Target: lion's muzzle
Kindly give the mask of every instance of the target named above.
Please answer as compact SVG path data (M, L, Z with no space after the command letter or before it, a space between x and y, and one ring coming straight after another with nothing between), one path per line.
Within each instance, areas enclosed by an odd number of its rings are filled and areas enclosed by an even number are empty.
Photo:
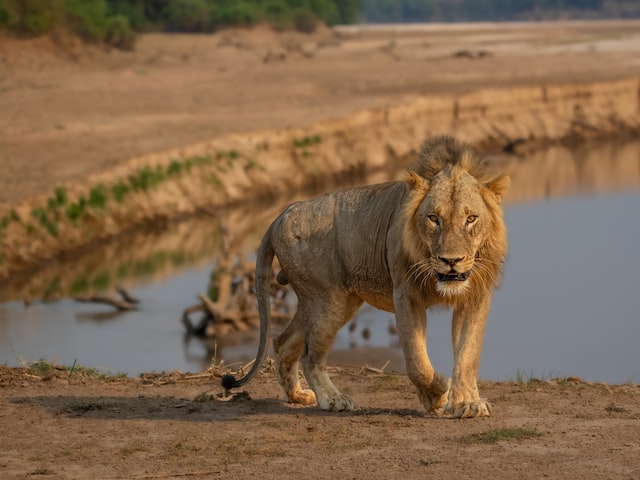
M437 273L437 280L440 282L452 282L456 281L458 282L462 282L467 280L472 270L468 270L468 271L460 273L456 272L452 272L445 274L441 273Z

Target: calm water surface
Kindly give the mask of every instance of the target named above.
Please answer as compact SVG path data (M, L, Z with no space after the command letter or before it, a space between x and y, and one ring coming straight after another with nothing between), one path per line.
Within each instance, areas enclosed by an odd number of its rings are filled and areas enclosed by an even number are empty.
M514 183L505 210L511 246L502 286L495 295L486 333L480 373L481 378L500 380L517 378L518 374L541 376L579 376L590 380L616 383L640 381L640 315L636 300L640 294L638 240L640 236L640 142L620 146L604 145L589 153L554 149L523 159L511 159L506 162ZM35 303L27 307L17 299L32 295L35 287L26 285L4 294L10 301L0 304L0 362L18 366L21 360L45 358L68 366L75 362L127 374L177 369L195 372L210 364L212 352L198 339L185 340L180 316L198 292L206 291L211 271L219 261L217 249L205 242L197 245L205 252L171 268L127 280L128 287L141 301L140 310L116 315L107 307L75 303L67 297L53 303ZM388 330L393 315L364 306L358 315L353 333L343 328L335 342L334 362L381 367L389 359L391 369L402 370L402 356L396 336ZM449 373L452 369L449 311L428 311L428 352L437 370ZM216 353L227 363L250 360L255 354L257 339L255 331L220 340ZM276 206L258 219L249 218L252 229L242 231L241 249L250 255L267 225L281 207ZM64 282L57 275L47 288ZM99 261L90 261L91 269L101 269ZM116 261L102 251L96 257ZM155 258L176 257L154 253ZM365 341L363 330L371 333Z

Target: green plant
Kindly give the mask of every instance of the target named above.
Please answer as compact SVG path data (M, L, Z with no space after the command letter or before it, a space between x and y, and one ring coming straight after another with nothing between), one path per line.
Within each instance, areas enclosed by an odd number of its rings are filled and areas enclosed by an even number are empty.
M318 18L310 11L305 8L300 7L293 10L293 22L295 30L304 33L312 33L316 30L318 22Z
M260 19L260 13L250 1L244 0L224 0L213 9L212 22L212 26L216 28L223 26L248 26L254 23Z
M54 196L53 198L55 205L59 207L64 206L67 202L68 197L66 189L62 187L56 187L54 191Z
M322 137L317 134L310 136L305 136L301 139L295 138L293 141L293 146L296 148L303 148L311 146L316 145L322 142Z
M11 11L7 9L7 7L4 3L0 3L0 27L7 27L11 25L15 20L15 18Z
M45 375L50 372L53 368L53 363L42 358L41 359L28 363L27 367L33 370L40 375Z
M211 20L212 16L211 11L212 7L208 4L206 0L173 0L167 3L165 12L167 28L172 31L204 32L211 29Z
M29 473L30 476L43 475L55 475L56 473L54 470L46 468L39 468L34 470Z
M193 439L184 438L172 445L169 453L180 456L185 455L191 453L198 453L203 451L204 447L197 444Z
M148 166L145 166L134 175L129 176L129 183L133 191L142 191L146 192L154 187L165 179L165 174L162 167L158 166L154 169Z
M215 396L209 393L205 392L201 392L194 398L193 402L198 403L202 403L209 402L215 400Z
M89 197L87 203L89 207L97 209L103 209L106 207L107 199L106 189L104 185L100 184L92 188L89 193Z
M223 183L221 179L215 173L211 173L209 177L209 179L210 183L214 185L215 187L220 188L223 186Z
M167 175L170 177L179 176L181 175L184 168L184 164L177 160L172 160L168 166L167 169Z
M461 437L460 441L463 443L472 444L493 444L500 441L521 439L539 437L545 434L534 429L518 428L502 428L480 433L471 434Z
M111 187L111 193L116 202L122 203L127 194L131 192L131 187L124 182L120 181Z
M85 292L89 289L89 282L86 276L82 275L78 275L80 276L75 277L72 282L70 288L70 295L74 295Z
M51 220L48 216L46 210L40 207L37 207L32 210L31 214L41 225L46 230L53 236L56 237L58 236L58 228Z
M292 27L293 21L290 9L284 0L267 0L264 5L263 8L264 15L266 19L275 29L282 30L290 29Z
M129 19L123 15L115 15L107 19L104 41L107 45L126 51L130 51L134 48L137 37L131 26Z
M68 218L74 223L79 220L83 213L86 207L87 203L86 199L84 197L80 197L77 202L69 204L65 211Z
M244 171L245 170L249 170L257 167L258 165L258 163L256 159L252 158L248 158L245 162L243 166Z
M111 277L109 271L104 270L97 273L95 277L91 280L90 284L93 289L98 290L104 290L109 287L111 281Z

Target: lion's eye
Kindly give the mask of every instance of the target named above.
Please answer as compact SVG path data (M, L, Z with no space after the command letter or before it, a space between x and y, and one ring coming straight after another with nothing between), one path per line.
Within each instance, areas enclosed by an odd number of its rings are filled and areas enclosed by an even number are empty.
M477 220L478 216L476 215L469 215L466 220L467 224L471 224L475 222Z
M437 225L439 224L439 219L437 215L431 214L430 216L429 214L427 218L432 222Z

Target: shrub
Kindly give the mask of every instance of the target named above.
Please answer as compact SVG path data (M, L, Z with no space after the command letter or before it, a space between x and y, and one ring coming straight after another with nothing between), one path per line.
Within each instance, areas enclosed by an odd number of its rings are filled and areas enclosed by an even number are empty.
M302 8L298 8L293 11L293 21L295 29L300 32L305 33L313 33L316 29L318 21L316 17L313 13L306 9Z
M206 0L172 0L167 6L165 11L167 28L171 31L203 32L210 30L211 8Z
M256 23L260 18L260 14L256 7L251 5L245 1L239 0L234 0L230 1L225 1L216 6L212 15L212 23L214 27L233 25L234 26L247 26Z
M114 198L118 203L122 203L125 197L132 189L126 183L120 182L112 186L111 192Z
M69 219L73 222L77 221L82 215L86 207L87 203L85 197L80 197L77 203L73 203L68 206L66 210L66 214Z
M109 17L106 26L106 32L104 40L107 45L123 50L131 51L134 47L136 39L136 35L131 26L128 18L122 15L114 15L116 16Z
M107 24L107 8L104 0L65 0L68 18L68 22L74 32L84 39L93 42L103 42L106 36Z
M3 3L0 3L0 27L7 27L12 24L15 20L15 18L12 14Z
M98 185L90 190L88 202L88 205L93 208L101 209L105 208L107 202L107 198L105 189L104 185Z
M270 0L264 4L264 15L268 22L276 29L283 30L291 28L292 24L292 18L290 8L281 0Z
M0 26L20 35L36 36L59 30L66 30L86 41L100 43L124 49L130 49L134 46L135 35L128 18L123 14L109 15L110 0L0 0Z

